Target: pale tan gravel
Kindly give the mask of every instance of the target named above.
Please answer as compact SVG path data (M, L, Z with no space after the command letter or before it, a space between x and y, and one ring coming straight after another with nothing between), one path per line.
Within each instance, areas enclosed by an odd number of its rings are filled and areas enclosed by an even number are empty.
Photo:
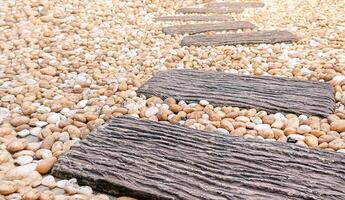
M300 40L293 44L257 45L217 47L180 47L181 35L164 35L161 31L162 26L182 23L178 22L156 22L153 18L163 15L172 15L177 8L194 5L203 1L182 0L172 1L135 1L107 0L90 1L64 0L54 1L34 0L0 1L0 200L5 199L110 199L106 196L94 193L90 187L77 185L76 180L57 180L48 173L59 156L66 151L77 141L84 138L96 127L113 116L128 115L210 131L224 132L232 135L262 139L269 141L295 141L299 145L345 153L345 49L345 18L344 14L345 2L336 0L321 1L307 0L276 1L266 0L264 8L247 9L243 14L229 14L238 20L248 20L259 27L252 31L280 29L288 30L299 36ZM203 100L198 103L188 104L170 99L165 99L138 97L135 90L156 72L175 68L186 69L215 70L239 74L273 75L315 80L328 81L335 87L337 104L335 113L324 119L312 116L272 113L252 109L248 110L231 107L214 107Z

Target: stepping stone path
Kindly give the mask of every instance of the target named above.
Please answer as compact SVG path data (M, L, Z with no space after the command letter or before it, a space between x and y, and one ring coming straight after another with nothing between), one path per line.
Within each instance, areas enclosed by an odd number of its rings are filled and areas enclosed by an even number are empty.
M300 147L296 145L285 143L271 143L258 140L246 140L242 138L189 129L177 126L127 117L112 118L107 124L94 131L84 140L60 157L53 170L54 175L63 178L77 177L79 183L91 186L93 189L115 195L126 195L143 199L203 199L207 200L248 199L345 199L345 161L342 154L328 152Z
M227 30L248 29L252 29L256 28L256 26L249 22L243 21L236 21L232 22L215 23L199 24L190 24L174 26L164 27L162 31L166 34L193 34L211 31L223 31Z
M212 46L246 44L254 44L267 43L271 44L284 42L289 43L297 40L298 38L291 33L286 31L258 31L260 32L240 33L221 34L211 35L199 35L187 36L182 39L181 46ZM174 26L164 27L162 31L166 34L195 34L213 31L225 31L241 29L252 29L257 28L252 23L243 21L233 21L235 22L219 23L197 24L187 24ZM205 4L203 7L190 7L177 9L175 13L180 13L189 14L187 13L206 14L214 13L221 14L238 13L242 12L244 8L252 8L263 7L266 5L261 2L213 2ZM200 20L197 15L191 16L163 16L156 19L160 21L223 21L222 15L218 16L210 16L200 15Z
M190 13L207 14L211 13L218 14L224 14L235 13L239 13L243 12L243 8L237 7L234 8L230 7L223 7L219 8L215 7L211 7L207 8L208 7L200 8L195 8L189 7L191 8L181 8L177 10L176 9L176 13L183 13L185 14Z
M314 81L306 81L294 79L268 76L242 76L221 72L217 72L190 70L172 70L170 71L164 71L160 72L143 85L137 92L148 97L154 96L158 96L162 98L172 97L178 100L183 100L190 103L205 100L216 106L232 106L246 108L253 108L273 112L280 112L324 116L326 117L334 112L335 100L333 88L329 83Z
M191 16L183 15L181 16L164 16L158 17L157 16L156 21L233 21L233 18L229 16L218 15L208 16L190 15Z
M247 8L251 8L264 7L265 5L264 3L260 2L211 2L206 4L205 7L234 7Z
M204 35L198 35L188 36L184 37L181 42L181 46L220 46L227 45L248 44L259 44L263 43L267 44L271 44L284 42L289 43L297 40L297 37L289 32L285 31L261 31L257 32L240 33L226 34Z

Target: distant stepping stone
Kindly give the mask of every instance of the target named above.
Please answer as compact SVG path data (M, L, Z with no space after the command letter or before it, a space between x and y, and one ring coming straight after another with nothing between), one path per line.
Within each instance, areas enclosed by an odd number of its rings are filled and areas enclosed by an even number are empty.
M177 10L176 9L176 13L194 13L205 14L209 13L222 14L235 13L239 13L243 12L243 8L238 7L234 8L228 7L220 8L216 7L212 7L196 8L191 7L187 8L181 8Z
M206 16L192 15L188 16L184 15L182 16L164 16L158 17L157 16L156 21L233 21L233 18L229 16L218 15L212 16Z
M335 100L333 88L330 84L317 81L308 81L286 78L267 76L243 76L220 72L188 70L172 70L170 71L164 71L160 72L144 84L136 93L146 95L147 97L156 96L163 98L171 97L188 102L197 102L204 99L216 106L232 106L244 108L254 108L274 113L278 112L313 115L325 117L333 113L335 105Z
M237 7L244 8L251 8L264 7L265 5L264 3L260 2L256 2L252 1L254 2L214 2L208 3L204 6L209 7L232 7L239 8Z
M181 45L184 46L214 46L232 45L243 44L259 44L263 43L266 44L270 44L286 42L286 43L296 41L297 37L291 33L286 31L262 31L258 32L238 33L221 34L211 35L199 35L185 36L182 40Z
M107 124L92 132L86 139L75 145L61 157L54 166L53 175L64 179L77 178L79 184L91 186L95 190L111 194L115 196L130 196L140 199L171 200L175 199L190 200L265 199L321 199L334 200L345 199L345 164L344 155L313 149L304 148L294 144L276 142L272 143L259 140L245 140L244 138L190 129L172 125L126 117L112 118Z
M163 27L163 32L166 34L193 34L211 31L224 31L242 29L253 29L257 27L253 24L249 22L245 21L234 21L232 22L215 23L199 24L192 24L180 25L165 27Z

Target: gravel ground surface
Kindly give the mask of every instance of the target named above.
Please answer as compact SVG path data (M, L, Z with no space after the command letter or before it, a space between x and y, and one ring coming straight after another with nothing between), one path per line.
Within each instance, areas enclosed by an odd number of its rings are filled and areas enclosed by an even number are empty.
M256 45L217 47L180 47L181 35L164 35L161 30L162 26L183 23L175 22L155 22L154 18L163 15L172 15L177 8L203 2L188 0L164 1L155 0L139 1L95 1L61 0L55 1L33 0L23 0L15 1L5 0L0 2L0 200L5 199L47 200L52 199L113 199L103 194L95 194L89 186L77 186L76 180L59 180L48 174L59 156L70 148L74 143L88 135L90 131L113 116L128 115L176 124L203 130L225 132L234 135L271 141L294 142L298 145L345 153L345 54L344 50L345 42L345 2L336 0L320 1L309 0L275 1L267 0L265 8L246 9L244 13L230 15L239 20L247 20L258 26L257 30L285 29L298 35L301 39L295 44ZM187 104L183 101L177 102L171 98L166 99L138 97L135 90L156 72L173 68L186 69L215 70L239 74L273 75L330 82L334 86L337 104L335 113L326 118L311 116L275 113L231 107L215 107L202 99L199 103Z

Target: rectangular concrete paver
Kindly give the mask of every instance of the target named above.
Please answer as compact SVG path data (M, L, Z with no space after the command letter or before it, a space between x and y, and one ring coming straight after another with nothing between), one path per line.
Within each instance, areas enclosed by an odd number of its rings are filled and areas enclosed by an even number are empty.
M266 44L283 43L281 42L289 43L297 40L298 38L290 32L284 31L262 31L258 32L236 33L221 34L211 35L199 35L201 34L196 35L186 36L182 39L181 44L183 46L222 46L226 45L249 44L259 44L263 43Z
M219 15L206 16L202 15L182 15L180 16L164 16L158 17L157 16L156 21L233 21L233 18L229 16Z
M171 97L188 102L197 102L201 100L206 100L216 106L234 106L244 108L254 108L271 112L278 112L302 114L310 115L327 116L334 112L335 102L334 91L332 86L328 83L316 81L307 81L294 79L269 76L243 76L220 72L189 70L172 70L170 71L162 71L155 75L140 88L136 93L146 95L147 97L156 96L163 98Z
M118 196L124 195L134 197L143 200L153 199L158 200L216 200L243 199L247 200L268 199L290 199L294 200L307 199L321 199L334 200L345 199L345 164L344 155L306 148L293 144L276 142L272 143L256 140L248 140L238 137L189 129L177 126L127 117L113 118L105 125L92 132L88 137L59 158L53 169L53 175L62 178L77 178L79 184L91 186L95 190Z
M193 34L211 31L225 31L243 29L253 29L257 27L253 24L249 22L245 21L234 21L232 22L211 23L199 24L190 24L171 26L167 27L163 27L163 32L166 34Z
M243 8L239 7L234 8L224 7L219 8L217 7L209 7L197 8L189 7L187 8L181 8L176 10L176 13L194 13L205 14L209 13L220 14L237 13L239 13L243 12Z
M206 7L230 7L239 8L237 7L244 8L254 8L263 7L266 5L262 2L258 2L253 1L249 2L214 2L208 3L207 2Z

